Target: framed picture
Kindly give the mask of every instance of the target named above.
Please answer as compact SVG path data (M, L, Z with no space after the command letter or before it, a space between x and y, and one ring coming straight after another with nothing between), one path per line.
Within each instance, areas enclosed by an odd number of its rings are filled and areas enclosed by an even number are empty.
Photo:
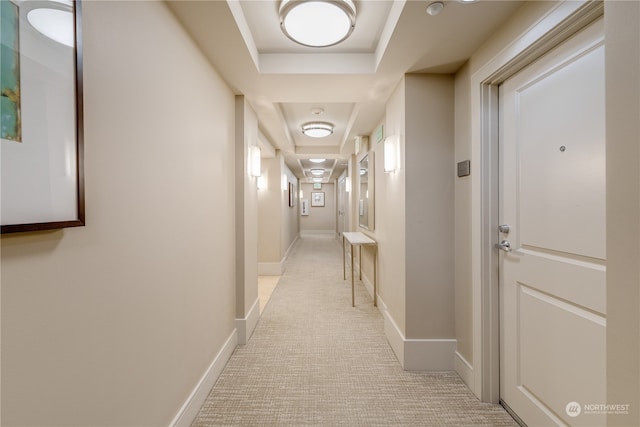
M289 207L293 207L294 205L294 197L295 199L293 183L289 182L288 185L288 205Z
M301 202L301 215L304 216L308 216L309 214L310 209L309 206L309 199L302 199Z
M325 205L325 193L323 192L312 192L311 195L311 206L314 207L324 207Z
M54 229L84 225L83 116L81 26L81 2L47 2L46 9L38 2L6 0L0 2L2 24L0 28L0 101L1 105L0 126L1 190L1 233L8 233ZM56 15L64 24L52 32L46 25L54 20L50 14Z

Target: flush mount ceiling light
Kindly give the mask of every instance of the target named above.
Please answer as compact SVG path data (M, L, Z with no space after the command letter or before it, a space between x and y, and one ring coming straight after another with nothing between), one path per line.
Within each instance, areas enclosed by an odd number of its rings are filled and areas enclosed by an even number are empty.
M322 158L313 158L308 160L311 162L314 163L322 163L326 161L326 159Z
M307 136L315 138L323 138L328 136L332 134L334 128L333 124L325 122L310 122L302 125L302 133Z
M434 16L438 15L442 10L444 7L444 3L440 1L438 1L430 4L429 5L426 9L426 11L429 15Z
M295 42L308 47L328 47L344 41L352 32L355 26L356 9L352 0L283 0L279 9L280 26L285 35Z
M71 11L49 8L38 8L32 10L27 13L27 19L30 25L40 33L49 38L57 42L70 47L74 47L74 17Z
M311 174L315 176L320 176L324 175L324 169L311 169Z

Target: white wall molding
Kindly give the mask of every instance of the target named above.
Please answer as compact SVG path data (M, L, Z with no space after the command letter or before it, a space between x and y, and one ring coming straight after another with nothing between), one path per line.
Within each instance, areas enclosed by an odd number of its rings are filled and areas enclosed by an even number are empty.
M386 305L378 299L380 306L384 306L383 316L384 318L384 331L388 341L403 369L405 368L405 355L404 336L386 308Z
M437 371L454 370L455 366L455 355L457 343L457 339L407 339L397 325L390 314L386 309L386 305L378 298L379 307L383 313L385 334L395 354L404 370L411 371Z
M235 320L239 345L245 345L248 341L252 334L258 322L260 317L259 306L259 298L257 298L248 313L246 318L236 319Z
M331 237L335 236L335 230L302 230L300 231L300 235L301 237L314 236L322 236Z
M284 266L287 259L290 254L293 247L296 242L300 237L298 234L293 241L289 246L283 256L280 262L266 263L258 263L258 275L267 276L281 276L284 271Z
M288 258L291 253L294 246L300 237L300 233L298 233L285 252L282 258L281 263L283 267L283 272L284 270L284 264Z
M373 284L371 280L367 277L364 271L363 270L362 277L362 282L365 288L373 300L373 292L374 294ZM354 270L354 275L355 275L359 274L359 270ZM350 277L347 277L348 280L350 280ZM355 265L355 260L354 263Z
M469 362L457 351L455 351L454 368L455 370L468 387L473 390L475 385L474 382L475 379L474 376L473 368Z
M238 344L237 332L235 328L206 371L169 425L169 427L189 427L195 419L213 386L222 372L227 362Z

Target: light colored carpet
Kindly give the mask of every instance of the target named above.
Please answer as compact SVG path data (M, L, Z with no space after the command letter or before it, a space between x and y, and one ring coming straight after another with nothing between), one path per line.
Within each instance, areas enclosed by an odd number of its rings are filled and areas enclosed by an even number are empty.
M356 288L356 308L351 307L350 282L342 280L341 247L336 239L325 237L304 237L296 243L283 274L248 344L237 348L200 411L193 426L517 426L500 406L480 403L454 372L420 373L403 371L384 335L382 317L361 283Z

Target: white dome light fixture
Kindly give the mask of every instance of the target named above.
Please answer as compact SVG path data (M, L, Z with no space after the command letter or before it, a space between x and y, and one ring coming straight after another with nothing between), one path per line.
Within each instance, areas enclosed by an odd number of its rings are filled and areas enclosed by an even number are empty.
M350 36L355 27L356 10L353 1L349 0L283 0L279 10L280 26L285 35L295 42L308 47L328 47L340 43Z
M312 158L308 160L313 163L322 163L326 161L326 159L322 158Z
M311 174L315 176L320 176L324 175L324 169L311 169Z
M302 133L307 136L315 138L323 138L328 136L332 134L334 128L333 124L325 122L310 122L302 125Z
M440 1L437 1L430 4L429 5L426 9L426 11L429 15L434 16L438 15L443 9L444 7L444 3Z
M49 8L38 8L30 10L27 14L27 19L32 27L45 36L57 42L70 47L74 47L74 17L71 11Z

